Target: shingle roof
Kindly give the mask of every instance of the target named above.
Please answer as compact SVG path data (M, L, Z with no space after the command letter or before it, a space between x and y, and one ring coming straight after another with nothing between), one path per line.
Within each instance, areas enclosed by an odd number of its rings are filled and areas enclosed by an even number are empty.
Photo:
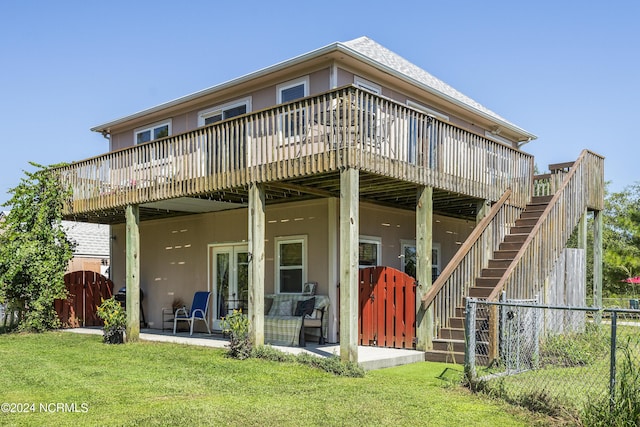
M73 256L97 257L104 258L108 258L110 253L109 248L110 230L108 225L68 221L61 221L69 239L76 243L76 247Z
M91 130L99 132L109 131L112 126L124 123L129 120L171 107L178 105L182 103L258 77L329 53L338 50L354 55L376 67L381 68L397 76L439 96L500 124L508 127L521 134L526 138L535 140L536 136L514 124L435 77L426 71L367 37L363 36L346 42L337 42L257 71L174 100L92 128Z
M342 43L342 44L370 59L412 80L471 108L500 121L516 126L508 121L504 118L475 101L434 76L395 53L365 36Z

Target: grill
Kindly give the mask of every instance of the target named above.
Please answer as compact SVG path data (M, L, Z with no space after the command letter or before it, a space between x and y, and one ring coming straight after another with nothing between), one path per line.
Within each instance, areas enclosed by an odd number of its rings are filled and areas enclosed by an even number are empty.
M126 285L118 290L114 295L115 300L119 302L126 311ZM144 299L144 293L142 289L140 289L140 315L141 323L140 321L141 327L147 328L147 326L142 303Z

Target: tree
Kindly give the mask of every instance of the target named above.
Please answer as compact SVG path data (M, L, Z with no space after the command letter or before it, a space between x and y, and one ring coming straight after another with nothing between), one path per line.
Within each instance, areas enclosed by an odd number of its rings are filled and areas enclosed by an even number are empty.
M59 322L54 307L54 299L66 298L64 275L73 254L73 246L62 227L62 207L67 195L60 185L54 170L34 163L29 163L38 169L34 172L27 172L17 187L8 191L13 197L2 206L11 206L11 210L5 220L0 238L0 301L6 301L9 306L23 312L19 325L20 330L41 331L59 326Z
M612 294L625 295L629 290L629 284L622 282L625 278L640 275L640 182L625 188L622 192L608 194L605 203L603 240L604 252L604 262L603 273L606 284L606 289Z

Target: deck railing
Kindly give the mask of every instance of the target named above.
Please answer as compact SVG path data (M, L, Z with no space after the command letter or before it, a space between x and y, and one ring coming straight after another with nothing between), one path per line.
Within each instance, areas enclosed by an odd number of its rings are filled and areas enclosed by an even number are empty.
M434 319L434 325L433 336L437 338L440 327L449 327L449 319L455 316L456 308L460 307L462 295L468 295L468 290L474 283L475 278L480 276L482 269L486 267L494 252L509 232L511 227L519 216L523 209L507 203L512 195L512 190L507 190L500 199L492 207L488 213L478 224L462 245L422 299L423 308L433 307Z
M587 209L602 210L604 201L604 158L585 149L569 171L536 225L508 268L505 274L487 299L495 302L500 294L504 290L508 299L532 299L539 293L544 281L553 269L554 265L582 216L586 213Z
M318 95L237 117L181 134L120 150L68 165L59 169L62 183L72 189L73 198L65 213L92 212L165 199L197 195L245 186L253 182L267 182L334 171L344 167L350 167L482 199L498 200L507 187L512 189L511 203L523 207L530 198L533 169L533 157L508 146L439 120L418 110L352 86L348 86Z

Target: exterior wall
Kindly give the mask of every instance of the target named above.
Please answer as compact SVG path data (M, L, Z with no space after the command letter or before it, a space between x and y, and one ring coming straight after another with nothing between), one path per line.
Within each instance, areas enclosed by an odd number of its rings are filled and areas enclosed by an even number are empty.
M449 117L449 123L460 127L469 131L484 135L485 129L461 119L452 114L432 105L431 103L423 99L409 96L398 90L391 88L387 82L380 80L365 73L354 72L340 68L338 70L338 86L353 84L356 75L379 85L383 91L381 95L406 105L409 100L424 106Z
M217 244L246 243L248 222L246 208L226 211L194 215L162 220L147 221L140 224L141 288L144 293L143 309L150 328L162 328L161 308L171 306L174 298L180 298L189 305L195 291L209 289L209 256L208 245ZM331 272L339 263L339 253L329 247L333 234L339 246L338 224L331 224L329 210L338 206L325 199L311 201L268 206L266 210L265 273L265 293L275 293L275 239L279 237L307 235L307 280L318 282L318 294L335 295L335 281ZM362 203L360 210L360 235L381 238L381 265L402 269L402 240L415 241L415 212L408 211ZM443 261L450 259L457 249L456 241L463 241L472 230L473 225L461 220L436 216L434 218L434 242L441 244ZM115 238L112 242L112 279L117 290L125 285L125 225L119 225L112 228ZM329 315L330 323L329 338L336 337L338 313L338 302L332 297ZM335 252L335 259L331 260L329 255Z
M246 208L227 211L194 215L171 219L142 222L140 226L140 268L141 288L145 294L143 304L146 319L151 328L161 328L161 307L171 307L173 299L179 297L189 305L195 291L208 289L209 284L208 269L208 244L246 243L248 222ZM265 276L265 293L274 293L274 253L276 237L299 235L307 235L308 243L307 277L309 281L318 281L318 294L328 293L326 260L328 236L326 199L309 202L271 206L267 207L266 214L267 223L265 249L266 263ZM113 232L116 237L113 243L113 263L112 276L116 289L124 286L126 278L125 267L125 225L113 226Z
M408 211L366 204L361 204L360 219L360 235L372 237L381 238L382 265L402 270L402 241L415 241L416 237L415 225L415 213ZM437 215L433 215L433 243L440 246L441 254L440 268L442 269L455 254L459 247L470 234L475 227L475 223L469 221Z
M232 96L226 96L222 98L217 98L213 96L199 104L196 108L171 116L171 134L173 135L190 131L198 127L198 113L203 110L247 97L251 97L251 101L252 111L256 111L274 106L277 100L276 89L277 84L308 75L309 77L309 95L318 94L329 90L329 68L323 68L323 69L300 75L296 75L266 87L253 90L248 92L240 90ZM113 133L111 137L111 145L110 150L113 151L134 145L134 130L146 125L155 123L163 120L156 118L147 123L138 125L133 129L129 129Z

